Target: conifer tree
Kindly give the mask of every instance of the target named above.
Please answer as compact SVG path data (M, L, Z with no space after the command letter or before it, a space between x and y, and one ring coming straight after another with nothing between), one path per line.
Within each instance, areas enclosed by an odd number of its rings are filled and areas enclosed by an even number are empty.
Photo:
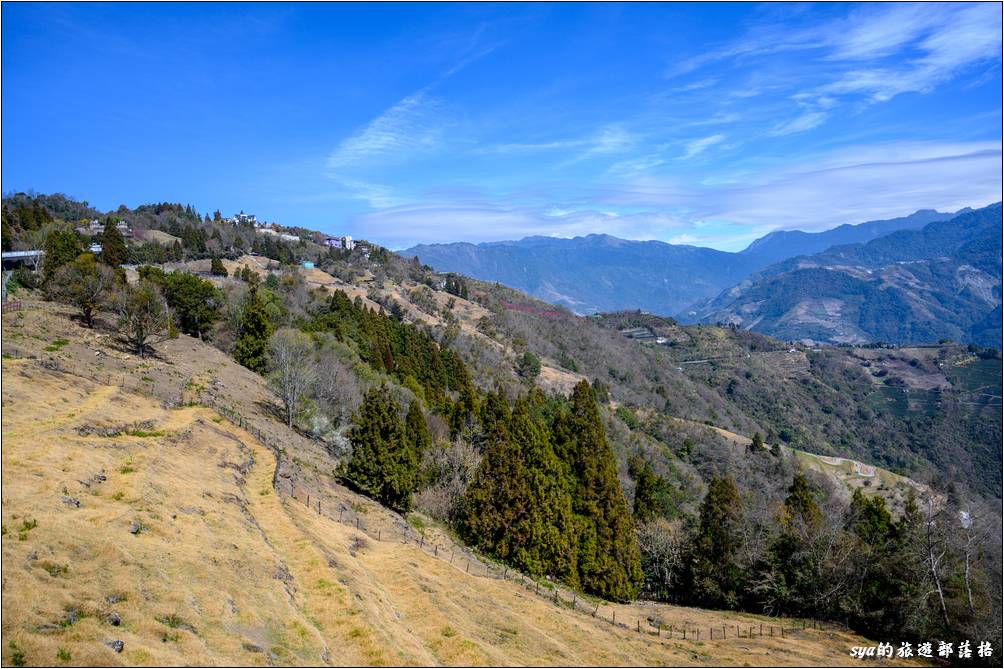
M514 563L534 575L551 575L574 586L578 584L571 496L562 475L562 469L550 443L548 430L531 417L527 401L520 398L512 409L511 432L513 444L519 449L524 464L528 496L523 505L525 512L519 516L509 530L515 545Z
M574 527L570 495L563 479L561 466L550 444L546 427L532 418L526 399L518 400L510 414L500 394L490 394L483 411L491 417L486 430L487 445L483 459L465 495L461 530L467 540L493 556L535 576L550 575L571 585L577 585Z
M769 569L760 587L762 595L777 609L790 613L802 613L808 611L813 594L818 591L821 584L820 563L813 549L813 543L822 525L822 514L815 500L807 478L799 472L794 477L780 514L780 530L771 543L768 553Z
M64 230L53 230L47 235L44 247L44 254L43 273L46 284L58 268L76 259L81 253L80 245L76 237L72 232Z
M510 410L504 399L499 394L489 394L481 413L486 417L482 459L464 495L459 531L468 543L503 560L508 560L512 552L507 541L507 531L520 510L519 505L527 498L525 468L519 449L513 445L509 432L510 422Z
M224 265L219 257L214 256L211 260L211 274L214 276L228 277L228 272Z
M353 448L352 457L343 471L343 476L352 486L392 508L402 512L410 510L412 503L412 494L419 480L419 459L405 435L405 428L398 416L397 407L386 386L369 390L354 420L355 424L347 436Z
M634 518L640 522L644 522L654 517L659 510L657 496L660 482L658 477L654 472L650 463L639 456L633 456L629 463L629 473L635 481L635 492L633 510Z
M812 527L818 526L822 521L822 515L816 503L806 478L803 474L799 473L794 476L792 484L788 491L789 495L785 500L785 506L790 518L799 520Z
M237 362L258 373L262 374L266 371L268 342L272 331L265 305L255 285L252 284L243 305L238 325L238 332L234 352L234 358Z
M628 601L637 596L643 577L634 524L620 485L613 453L607 441L592 388L586 380L576 385L571 398L571 410L564 420L566 424L560 431L562 439L568 440L563 449L573 477L572 495L578 541L577 560L580 582L587 591L615 601Z
M418 400L411 400L406 418L405 425L406 437L417 458L420 460L423 454L428 451L432 444L431 436L430 436L427 423Z
M109 217L105 223L101 238L101 261L112 267L116 267L128 261L128 250L125 241L114 220Z
M735 482L731 476L712 478L700 509L699 526L695 544L695 560L693 586L697 600L705 605L735 607L740 589L740 572L737 560L741 534L740 498Z

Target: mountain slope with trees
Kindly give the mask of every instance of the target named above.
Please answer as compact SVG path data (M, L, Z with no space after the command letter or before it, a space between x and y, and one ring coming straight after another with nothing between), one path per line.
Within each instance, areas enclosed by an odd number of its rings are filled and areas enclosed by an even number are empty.
M944 338L987 346L1000 346L1001 333L999 320L994 327L992 316L1001 306L1001 204L996 204L942 221L932 222L920 229L899 231L864 244L837 246L818 254L791 259L767 268L693 312L701 321L730 323L789 340L809 339L826 342L858 344L879 341L897 343L933 343Z
M732 328L689 326L639 313L583 318L502 286L455 275L445 281L430 268L370 245L369 253L332 251L314 243L306 230L298 243L252 241L266 256L246 256L235 246L244 231L195 215L179 246L182 260L135 271L109 267L114 284L95 301L94 333L146 368L160 368L157 356L183 342L207 345L244 366L243 373L269 391L244 399L233 377L221 382L209 366L186 381L177 402L225 395L279 426L299 451L275 480L321 496L341 495L346 486L372 498L398 523L454 531L483 554L532 577L617 602L643 597L765 614L816 616L846 621L865 633L907 639L1000 638L1000 548L987 538L999 530L1000 451L999 352L948 345L932 350L824 348L793 352L777 339ZM803 466L796 450L827 456L852 457L865 463L854 477L861 494ZM17 295L66 299L57 290L61 267L81 260L68 253L53 257L53 274L12 280ZM868 464L882 464L929 484L904 497L893 496ZM662 333L663 344L626 338L617 331L633 323ZM195 326L191 293L208 292L211 284L213 315L200 314ZM20 344L5 328L5 344L36 356L42 349L35 333ZM54 215L52 237L80 240ZM190 208L166 208L164 226L174 225ZM226 276L210 271L213 254L229 269ZM306 365L287 365L291 349ZM176 333L181 322L196 338ZM884 592L896 606L882 607Z

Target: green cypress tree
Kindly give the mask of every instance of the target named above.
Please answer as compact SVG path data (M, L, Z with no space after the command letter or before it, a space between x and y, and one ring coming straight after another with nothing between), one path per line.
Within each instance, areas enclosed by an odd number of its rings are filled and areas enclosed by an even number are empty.
M654 472L650 463L639 456L633 456L629 463L629 473L635 482L635 492L633 508L634 517L640 522L644 522L654 517L659 510L658 496L660 479Z
M799 519L810 527L818 527L822 520L822 515L814 498L811 489L805 476L800 473L794 476L792 484L788 490L789 494L784 503L788 514L791 519Z
M562 467L551 445L547 427L532 419L526 399L519 399L513 409L510 430L513 444L519 449L525 468L527 498L520 507L525 510L510 527L509 532L515 543L514 563L534 575L551 575L573 586L578 585L574 535L574 520L570 493L565 484Z
M566 425L561 431L561 438L568 441L562 446L574 480L572 495L578 538L577 560L580 583L588 591L614 601L628 601L637 596L643 577L634 524L620 485L613 453L607 441L593 390L586 380L576 385L571 398L571 411L565 418Z
M420 460L423 454L428 451L432 444L431 437L429 433L427 423L418 400L413 400L410 404L405 423L406 434L409 444L414 451L417 458Z
M523 503L528 497L525 467L520 450L512 441L509 433L511 413L501 394L489 394L482 413L490 419L485 421L485 432L482 444L483 456L473 478L465 491L461 504L461 517L458 527L466 542L502 560L509 561L513 553L509 541L508 528L514 523Z
M518 400L510 414L500 394L490 394L483 411L491 417L486 430L487 446L481 463L465 495L460 529L467 541L495 557L535 576L550 575L573 586L577 585L574 527L571 498L562 478L562 468L550 444L547 427L532 418L526 399Z
M228 277L228 272L224 265L219 257L214 256L211 260L211 274L214 276Z
M101 261L112 267L116 267L125 263L128 259L128 249L121 233L118 229L116 223L113 219L108 218L105 223L103 232L100 238L101 248Z
M54 230L47 235L43 250L44 254L43 275L46 283L58 268L76 259L82 253L81 248L76 236L71 232L64 230Z
M807 478L799 472L794 477L780 514L780 530L771 543L768 553L766 577L761 579L760 595L777 610L793 614L812 613L812 599L826 580L820 570L824 568L818 559L813 543L822 523L822 514L815 500Z
M405 428L398 416L397 408L386 385L369 390L355 418L355 424L348 434L353 450L352 456L342 473L350 484L388 506L402 512L410 510L412 503L412 495L419 481L419 461L417 455L405 436Z
M267 314L266 307L255 285L253 283L243 304L238 326L237 340L234 351L234 359L244 366L260 374L264 374L267 366L267 355L268 341L273 331Z
M860 488L856 488L853 493L849 511L847 528L867 544L877 547L883 545L893 537L894 524L891 516L886 507L884 499L878 496L870 498L864 495Z
M740 586L740 573L737 556L740 545L740 526L741 522L739 493L732 477L713 477L701 505L694 552L696 558L692 577L694 593L701 604L732 608L737 605Z

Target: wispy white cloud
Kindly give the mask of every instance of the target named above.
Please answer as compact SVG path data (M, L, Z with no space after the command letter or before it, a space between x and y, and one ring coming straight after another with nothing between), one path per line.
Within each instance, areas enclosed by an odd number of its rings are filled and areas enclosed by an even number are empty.
M791 228L818 230L841 224L907 214L919 208L957 209L1000 200L1002 159L1000 141L980 142L901 142L849 147L782 168L746 173L737 180L724 179L704 185L686 183L677 178L644 177L600 193L601 200L620 207L663 207L683 209L692 213L688 220L713 220L768 229Z
M587 148L573 159L573 161L587 160L594 157L624 152L634 146L637 140L636 136L630 132L621 124L609 124L601 129L587 144Z
M766 21L754 26L747 35L733 42L716 46L703 54L676 61L666 72L670 78L699 70L714 63L734 61L748 68L750 63L793 52L807 52L798 64L822 81L800 92L803 102L827 100L832 107L841 98L879 104L905 93L927 93L969 68L1000 63L1002 25L999 4L986 2L968 3L890 3L857 5L845 16L801 26L792 26L790 21ZM821 125L828 117L819 105L792 121L778 126L775 130L796 132ZM753 98L778 88L761 83L725 91L726 96ZM780 85L799 86L805 83L790 75L791 68L785 68L785 77L779 77Z
M540 193L540 204L511 205L508 198L400 204L357 216L352 225L393 248L403 248L419 242L486 241L540 235L571 237L599 232L629 239L660 239L671 243L708 245L728 250L738 250L757 237L775 229L825 230L836 225L906 215L919 208L954 210L967 206L978 206L998 200L1001 187L1001 144L997 142L900 142L844 148L791 165L703 183L678 177L643 176L590 189L573 204L548 204L548 193Z
M420 155L432 153L438 149L443 136L445 124L438 111L438 103L429 94L427 88L406 97L383 112L354 134L342 141L328 157L326 163L326 176L344 188L350 197L366 200L374 207L387 207L398 203L390 186L377 183L359 175L411 160Z
M394 248L404 248L419 242L490 241L539 235L563 237L571 237L592 234L606 234L629 239L651 239L664 238L687 223L682 219L666 212L646 212L623 214L609 211L581 210L552 207L542 210L525 207L511 207L498 203L485 202L460 204L442 203L402 206L361 215L354 221L375 238Z
M408 159L419 153L424 153L436 149L443 134L443 123L436 111L438 104L428 93L428 89L423 89L404 98L373 119L359 131L342 141L328 157L327 168L334 172L371 166L375 161L384 164Z
M795 118L778 124L773 127L769 134L773 136L782 136L806 131L814 128L822 124L828 117L828 113L817 111L806 112Z
M702 153L711 147L722 142L725 138L725 134L717 134L691 140L686 144L684 153L680 159L688 159Z

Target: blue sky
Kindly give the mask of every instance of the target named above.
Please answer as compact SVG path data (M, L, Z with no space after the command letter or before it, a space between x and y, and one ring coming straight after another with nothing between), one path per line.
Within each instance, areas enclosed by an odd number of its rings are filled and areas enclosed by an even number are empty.
M571 236L596 232L737 250L774 228L821 230L838 224L902 215L920 208L958 209L1001 199L1001 4L934 4L400 5L133 5L5 3L2 9L2 190L62 191L105 209L162 200L190 203L202 212L246 210L266 219L371 239L396 249L420 242L499 240L534 235Z

